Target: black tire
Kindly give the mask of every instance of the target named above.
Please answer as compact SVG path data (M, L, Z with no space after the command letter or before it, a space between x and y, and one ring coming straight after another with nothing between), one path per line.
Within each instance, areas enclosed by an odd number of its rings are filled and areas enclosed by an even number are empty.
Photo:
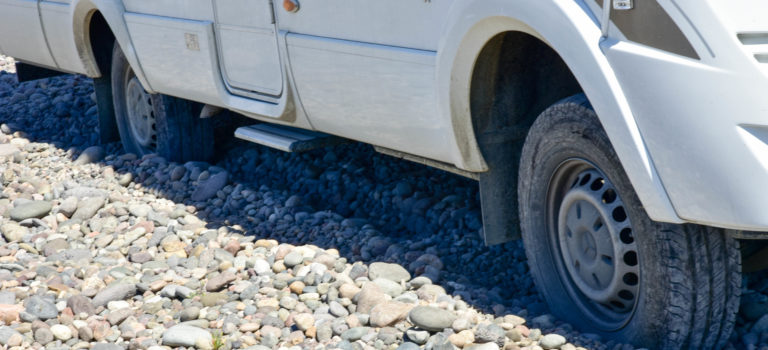
M632 187L596 115L584 95L580 94L554 104L542 113L529 131L521 157L518 196L522 231L532 276L539 290L555 315L587 332L596 333L608 339L654 349L707 349L724 347L732 331L739 304L741 281L740 252L738 242L719 229L695 225L678 225L654 222L647 215ZM593 217L598 218L593 226L578 234L572 229L581 220L586 222ZM594 237L610 237L610 251L619 253L600 255L602 241ZM633 297L619 300L617 304L593 297L597 295L613 298L616 289L621 297ZM579 199L582 194L600 199L597 203ZM592 202L598 214L591 217L587 209ZM610 274L603 271L613 271L609 283L599 279ZM639 272L633 277L632 268Z
M209 160L214 152L214 131L210 119L200 119L201 104L175 97L159 94L148 94L140 87L135 87L138 80L119 46L115 44L113 52L111 68L111 85L115 117L121 140L126 152L134 153L140 156L156 153L170 161L183 162L194 160ZM142 122L135 122L136 118L131 118L130 108L135 108L137 101L147 104L144 109L146 116L154 120L137 127ZM143 94L136 95L136 89L142 89ZM129 101L129 96L138 96ZM135 95L130 95L132 88Z

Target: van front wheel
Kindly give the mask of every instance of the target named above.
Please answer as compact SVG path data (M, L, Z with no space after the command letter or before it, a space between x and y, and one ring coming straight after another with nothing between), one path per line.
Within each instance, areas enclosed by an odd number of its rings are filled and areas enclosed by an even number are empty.
M140 156L155 153L171 161L183 162L193 160L207 160L213 155L213 129L210 119L199 119L202 104L162 94L149 94L143 87L117 43L113 51L111 70L111 87L115 116L121 141L126 151Z
M588 332L600 334L606 338L643 347L671 349L689 348L702 349L722 348L730 336L738 309L741 283L739 243L722 230L696 225L678 225L655 222L648 217L634 191L598 119L584 95L577 95L552 105L538 117L528 134L521 157L518 195L522 231L531 272L537 287L556 316Z

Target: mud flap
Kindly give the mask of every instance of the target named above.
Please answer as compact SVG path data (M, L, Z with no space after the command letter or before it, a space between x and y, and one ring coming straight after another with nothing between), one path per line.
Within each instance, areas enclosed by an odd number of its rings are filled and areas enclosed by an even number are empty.
M500 131L486 132L481 135L479 142L487 164L490 170L480 174L479 181L484 237L486 245L496 245L521 238L518 211L517 188L519 159L525 136L525 129L510 128Z
M97 102L97 109L99 117L99 124L100 140L102 144L120 141L120 138L115 115L111 82L111 78L107 75L103 75L102 77L93 79L93 83Z

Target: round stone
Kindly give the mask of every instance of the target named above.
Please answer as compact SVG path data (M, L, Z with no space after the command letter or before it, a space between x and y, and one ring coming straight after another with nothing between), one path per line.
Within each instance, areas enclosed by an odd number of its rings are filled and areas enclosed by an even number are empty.
M26 219L33 218L42 218L50 212L52 208L52 203L48 201L32 201L25 204L20 205L10 210L9 215L12 220L18 221L22 221Z
M428 306L419 306L410 311L409 317L413 324L423 329L435 332L439 332L446 328L450 328L456 317L452 312L439 308Z
M198 307L192 306L184 309L180 314L180 320L183 322L187 321L196 320L199 316L200 312L200 308Z
M72 338L72 330L67 326L59 324L51 326L50 330L55 338L64 341L66 341Z
M539 340L539 344L542 348L547 349L560 349L560 347L566 343L566 338L558 334L549 334L544 336Z
M351 328L345 331L341 334L341 338L347 341L352 342L356 341L360 339L369 332L370 328L368 327L354 327L356 328Z
M54 339L54 335L50 329L45 327L42 327L37 329L34 333L34 337L35 341L43 345L45 345L53 341Z
M430 335L428 331L427 331L416 329L411 328L406 331L407 338L413 342L419 345L422 345L426 343Z
M42 297L38 296L35 296L28 298L25 304L25 311L36 316L37 317L42 320L46 320L56 318L58 315L58 310L55 304L48 300Z
M291 268L302 263L303 259L303 255L301 253L294 251L293 251L289 253L284 257L284 263L287 267Z
M213 339L213 338L210 332L201 328L183 324L179 324L169 328L162 333L162 341L163 345L172 346L182 346L189 347L196 346L199 344L211 344Z
M294 321L296 325L300 330L305 331L307 330L314 325L315 320L313 316L310 314L299 314L294 316Z
M375 262L370 265L368 272L368 275L371 280L375 280L379 278L387 279L395 282L408 281L411 279L410 273L403 267L397 264L377 262Z

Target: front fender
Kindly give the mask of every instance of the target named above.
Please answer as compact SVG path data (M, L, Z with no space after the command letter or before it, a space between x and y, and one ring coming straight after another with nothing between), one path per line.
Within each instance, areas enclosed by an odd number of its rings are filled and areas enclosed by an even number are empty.
M470 171L486 171L487 167L475 138L469 101L473 68L481 50L488 41L498 34L510 31L521 31L538 38L554 49L568 66L592 104L623 165L625 170L648 214L653 220L674 223L683 223L676 213L657 173L620 85L599 44L603 40L599 23L583 1L563 0L535 1L517 0L471 0L455 2L438 50L437 76L438 84L438 102L441 114L450 116L455 141L461 158L454 161L458 167Z

